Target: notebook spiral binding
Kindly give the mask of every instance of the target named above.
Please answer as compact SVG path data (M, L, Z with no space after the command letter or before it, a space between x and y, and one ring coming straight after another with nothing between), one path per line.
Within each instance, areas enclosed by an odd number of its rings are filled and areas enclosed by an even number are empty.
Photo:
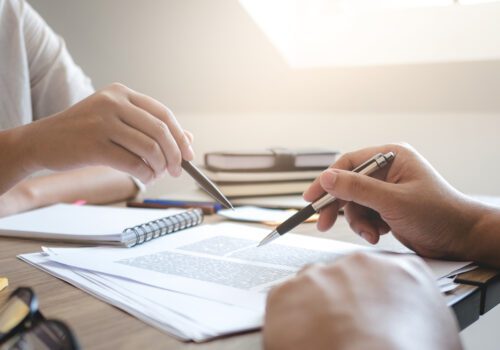
M141 244L156 238L194 226L201 224L203 220L203 214L202 210L197 208L198 209L192 209L178 214L165 217L142 224L128 228L123 231L124 239L124 244L128 247L132 247L136 245Z

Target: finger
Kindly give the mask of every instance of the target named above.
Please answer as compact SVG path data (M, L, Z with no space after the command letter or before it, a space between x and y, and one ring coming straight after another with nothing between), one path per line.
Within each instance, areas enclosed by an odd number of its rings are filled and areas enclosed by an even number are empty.
M182 153L182 158L186 160L194 160L194 152L188 139L173 113L170 109L158 101L146 95L133 91L132 91L129 98L134 105L147 111L165 123L168 127Z
M324 194L325 194L325 190L321 187L320 181L318 176L313 182L306 190L303 194L304 201L305 200L309 202L312 202L319 198Z
M331 165L328 169L334 169L351 170L355 168L378 153L394 152L396 154L407 151L406 150L409 146L394 144L390 144L386 145L366 148L361 150L343 154L340 158ZM317 199L325 192L320 183L320 177L318 177L303 194L304 200L311 202ZM393 163L375 174L377 178L383 179Z
M184 130L184 133L188 139L189 142L192 146L192 144L194 140L194 136L190 131L186 130Z
M320 215L317 224L317 228L318 230L323 232L329 230L334 224L335 223L338 216L338 203L332 203L332 204L325 207L320 210Z
M346 201L352 201L374 210L382 214L385 208L396 200L397 190L397 186L374 178L349 171L333 169L331 169L322 173L320 177L320 184L330 195Z
M153 180L155 174L152 168L147 165L142 158L131 152L125 149L121 146L109 141L109 146L103 154L105 158L102 163L120 171L127 173L137 178L146 184Z
M372 210L352 202L344 206L344 215L352 230L359 235L364 239L370 243L375 244L378 242L380 233L379 232L379 221L381 221L380 217L377 213Z
M360 150L346 153L341 156L330 168L345 170L351 170L360 165L375 155L379 153L383 153L394 152L395 154L407 152L406 150L409 146L398 144L387 144L385 145L377 146L365 148Z
M160 176L165 170L167 165L162 151L160 147L156 141L145 134L126 124L121 124L119 128L116 128L110 138L111 141L140 157L152 168L156 176Z
M170 130L166 124L160 120L156 118L146 111L132 104L128 104L120 113L120 119L125 123L147 135L156 141L159 145L163 154L164 159L166 159L166 166L169 172L173 176L179 176L181 172L181 168L180 164L181 160L181 154L177 144L170 132Z

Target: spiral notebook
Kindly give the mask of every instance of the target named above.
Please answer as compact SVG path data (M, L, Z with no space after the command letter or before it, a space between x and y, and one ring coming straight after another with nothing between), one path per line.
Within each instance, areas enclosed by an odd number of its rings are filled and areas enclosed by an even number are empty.
M186 229L200 224L203 220L203 212L199 209L186 210L168 209L157 209L125 208L102 206L58 204L51 206L15 215L0 219L0 236L47 240L53 240L76 243L95 244L118 245L128 247L132 247L162 236Z

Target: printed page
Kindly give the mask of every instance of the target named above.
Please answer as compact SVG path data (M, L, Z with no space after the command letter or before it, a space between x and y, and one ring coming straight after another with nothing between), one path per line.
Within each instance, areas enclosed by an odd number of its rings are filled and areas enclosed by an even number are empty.
M314 238L301 235L287 234L271 244L257 248L257 244L269 231L237 224L224 223L215 225L204 225L163 237L132 249L114 248L46 248L51 260L71 266L127 278L144 284L259 311L264 310L266 294L271 287L289 278L306 265L319 262L325 263L334 261L343 255L362 250L375 251L375 249L327 239ZM468 264L466 262L458 262L426 260L437 279Z
M264 309L266 293L272 286L283 281L292 276L305 265L317 262L331 262L345 254L365 248L345 243L290 234L283 237L278 241L263 247L256 248L257 244L269 231L240 225L223 223L216 225L206 225L186 230L181 233L170 235L132 249L108 248L45 248L51 260L67 265L124 277L146 284L260 311Z
M98 298L128 312L147 323L161 330L169 333L183 340L203 341L217 336L259 328L262 324L263 313L211 301L154 287L117 277L66 266L52 261L42 253L35 253L18 256L23 260L43 270L76 286Z

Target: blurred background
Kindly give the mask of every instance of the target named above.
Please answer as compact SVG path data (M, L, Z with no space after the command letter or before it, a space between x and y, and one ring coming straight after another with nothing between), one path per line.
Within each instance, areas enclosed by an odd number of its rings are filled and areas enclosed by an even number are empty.
M237 0L183 1L88 0L84 1L38 0L32 4L56 31L63 36L75 60L92 79L96 88L117 81L157 98L172 109L184 127L195 134L195 149L200 160L205 151L277 146L290 147L326 147L347 151L370 145L403 141L411 143L455 186L467 193L500 195L498 151L500 147L500 60L454 62L450 63L404 64L346 67L290 68L283 56ZM458 23L453 35L465 35L470 28L461 28ZM168 190L168 180L158 186ZM496 35L486 30L485 35Z
M64 38L75 60L92 79L96 89L117 81L156 98L170 107L184 127L194 133L198 162L206 151L241 149L256 149L274 146L291 147L325 147L345 151L383 143L404 141L413 145L455 186L466 193L500 195L500 136L500 60L494 58L500 32L499 16L499 4L470 5L468 11L485 24L477 27L473 21L442 21L446 26L431 27L427 22L412 21L412 12L405 12L406 21L400 23L402 32L411 33L398 59L371 58L353 50L347 37L340 41L342 45L331 45L330 59L346 52L356 58L367 58L368 64L349 65L344 63L292 64L294 59L286 56L286 45L295 39L310 42L310 38L300 37L300 28L295 27L281 47L276 35L266 32L266 17L261 21L251 1L223 0L200 1L192 0L105 0L68 1L64 0L36 0L31 3L52 27ZM467 348L494 348L498 345L495 338L500 312L496 309L462 333ZM176 182L166 179L154 184L152 191L166 194ZM436 54L443 48L443 56L428 58L424 51L434 46ZM374 54L384 47L372 38L371 47ZM408 50L416 47L417 60L409 60ZM290 26L284 11L273 14ZM469 53L476 46L480 54ZM325 43L313 42L316 49ZM438 37L442 41L432 42L431 37ZM389 31L397 34L399 26ZM415 16L423 9L415 8ZM477 40L478 32L484 40Z

